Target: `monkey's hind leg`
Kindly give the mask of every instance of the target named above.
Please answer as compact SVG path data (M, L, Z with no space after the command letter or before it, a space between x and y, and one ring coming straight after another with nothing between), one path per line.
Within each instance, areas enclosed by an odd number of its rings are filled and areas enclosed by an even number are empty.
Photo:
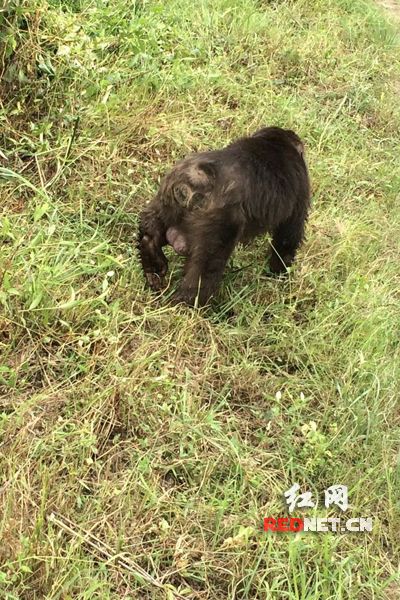
M148 283L152 290L159 291L165 287L165 278L168 268L168 261L162 250L162 246L166 245L166 229L162 221L155 212L148 210L144 210L140 217L138 247L139 253L143 270Z
M274 229L271 245L271 253L269 263L269 269L274 274L281 274L287 272L287 268L291 266L295 258L296 253L302 242L304 237L305 224L307 216L307 210L297 210L285 221Z
M187 230L191 234L190 253L185 263L184 276L174 298L175 303L183 302L191 306L204 306L216 292L221 281L226 264L235 246L239 233L240 227L226 211L220 209L216 209L201 217L194 215L187 224Z

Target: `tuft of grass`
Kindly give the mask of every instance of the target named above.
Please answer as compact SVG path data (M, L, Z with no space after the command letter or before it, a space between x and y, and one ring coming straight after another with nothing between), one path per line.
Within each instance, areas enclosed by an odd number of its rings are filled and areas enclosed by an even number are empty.
M310 600L389 599L399 596L399 306L400 166L397 147L400 132L398 30L373 2L360 0L305 0L273 2L250 0L172 0L166 4L155 0L11 0L0 13L0 282L0 597L7 599L177 598ZM171 308L167 299L179 276L181 261L171 255L171 286L160 299L146 291L134 247L138 211L154 192L167 167L190 151L218 146L268 123L295 129L305 140L314 193L306 242L287 281L265 278L267 239L236 251L212 312ZM321 493L333 483L349 487L349 516L373 516L374 531L362 534L263 534L262 517L283 515L282 493L297 482L320 500L315 514L324 516Z

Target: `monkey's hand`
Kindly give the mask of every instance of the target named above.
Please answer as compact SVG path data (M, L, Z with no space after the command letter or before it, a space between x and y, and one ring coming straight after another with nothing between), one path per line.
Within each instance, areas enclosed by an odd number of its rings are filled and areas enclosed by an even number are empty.
M158 292L165 287L165 278L168 268L168 261L162 250L162 240L160 240L160 235L152 236L148 234L144 234L139 237L138 248L143 270L148 284L151 289Z
M148 284L152 290L157 292L163 290L166 286L166 284L165 277L157 274L158 273L146 273L145 275Z

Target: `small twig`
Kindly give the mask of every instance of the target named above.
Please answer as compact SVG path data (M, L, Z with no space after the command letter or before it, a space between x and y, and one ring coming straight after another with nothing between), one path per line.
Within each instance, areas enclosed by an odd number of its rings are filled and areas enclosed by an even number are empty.
M72 146L75 139L80 118L78 115L75 120L73 129L71 137L68 144L66 154L64 158L64 166L68 158L69 158Z
M230 269L230 273L233 274L240 272L247 269L253 265L255 263L248 263L248 264L241 267L238 267Z
M116 566L121 567L135 576L140 577L152 585L165 591L170 591L175 600L187 600L168 584L164 584L156 579L133 560L129 556L121 554L117 554L113 548L79 525L71 521L66 517L53 512L49 515L48 520L67 532L73 537L81 539L87 545L109 560L114 562Z
M78 115L75 120L71 136L69 140L67 148L62 164L52 179L46 184L46 188L52 185L58 180L62 173L70 156L72 147L77 134L78 125L79 125L80 118Z

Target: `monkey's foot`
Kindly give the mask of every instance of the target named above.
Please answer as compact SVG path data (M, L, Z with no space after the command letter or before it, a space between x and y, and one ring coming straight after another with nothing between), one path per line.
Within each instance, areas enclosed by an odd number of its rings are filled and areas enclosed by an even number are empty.
M184 305L192 307L195 305L195 296L178 291L178 292L174 293L170 301L172 305Z
M275 255L277 254L272 254L269 263L269 271L268 276L275 276L286 275L290 272L290 268L293 262L293 256L288 255L282 257Z
M182 304L188 305L187 306L199 308L204 307L210 302L212 295L211 293L206 293L203 289L200 293L198 289L178 289L172 297L171 303L175 305Z

